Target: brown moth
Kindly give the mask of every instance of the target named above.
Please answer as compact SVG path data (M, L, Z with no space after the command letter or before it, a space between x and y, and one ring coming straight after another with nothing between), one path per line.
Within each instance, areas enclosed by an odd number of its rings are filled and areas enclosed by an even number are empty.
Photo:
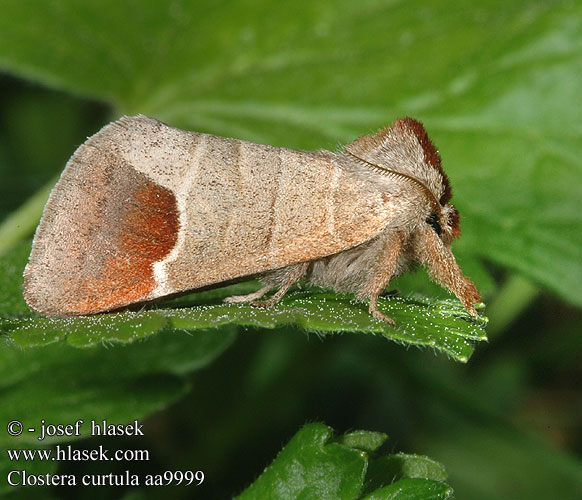
M369 302L369 312L376 318L393 324L392 320L378 310L377 299L390 281L417 263L426 266L431 277L460 299L471 315L477 315L473 304L481 301L476 287L463 275L449 247L459 232L459 214L450 202L451 190L437 151L420 122L406 117L374 135L360 137L337 153L298 151L172 128L152 118L140 115L121 119L106 126L77 149L51 193L35 235L30 258L24 273L24 297L31 308L47 315L82 315L105 312L245 277L256 277L265 285L255 293L227 298L227 303L246 302L265 307L273 305L298 281L353 293ZM276 292L266 301L257 301L274 288Z

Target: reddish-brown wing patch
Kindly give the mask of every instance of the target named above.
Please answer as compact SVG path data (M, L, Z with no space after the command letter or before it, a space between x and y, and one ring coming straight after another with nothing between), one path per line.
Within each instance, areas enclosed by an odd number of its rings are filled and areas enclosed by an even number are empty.
M168 255L176 243L179 229L179 213L176 199L172 191L154 182L126 162L115 150L115 145L89 139L72 157L51 194L36 232L29 261L24 274L24 297L31 308L47 315L80 315L107 311L148 300L156 286L153 264Z
M101 271L98 276L87 274L82 277L79 284L80 292L77 298L72 300L68 312L72 314L84 314L115 309L125 305L145 300L156 286L153 271L153 264L167 256L176 243L179 227L179 218L176 200L172 192L146 179L142 181L133 194L125 200L125 207L119 207L119 219L110 222L117 225L116 231L108 233L116 239L112 246L120 250L113 255L105 257L100 264Z

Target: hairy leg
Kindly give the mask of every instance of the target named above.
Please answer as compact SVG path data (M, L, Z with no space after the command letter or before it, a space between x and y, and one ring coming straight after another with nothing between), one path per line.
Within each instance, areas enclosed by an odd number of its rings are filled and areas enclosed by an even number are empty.
M261 298L270 290L275 286L273 285L267 285L252 293L245 295L231 296L224 299L224 303L235 303L250 302Z
M289 266L266 274L261 280L266 285L255 292L246 295L232 296L224 299L224 302L229 303L251 302L251 306L262 307L270 307L280 300L288 290L304 276L309 266L309 262ZM280 289L270 298L264 301L256 302L268 292L277 286Z
M392 319L378 310L377 301L379 296L387 286L397 267L399 258L404 248L404 239L400 233L396 232L390 232L385 235L382 247L377 255L375 264L363 286L358 292L358 296L369 299L369 311L372 316L377 319L393 325L395 324Z
M463 274L452 253L444 244L431 228L427 225L421 228L415 233L413 241L413 250L418 261L423 265L427 266L430 277L441 285L449 290L458 297L472 316L478 315L473 305L482 301L479 293L474 284Z
M251 306L267 308L272 306L278 302L292 286L300 280L305 274L309 266L309 262L296 264L277 271L266 277L265 281L274 284L268 285L269 287L279 286L279 288L275 294L267 300L261 301L255 301L251 302Z

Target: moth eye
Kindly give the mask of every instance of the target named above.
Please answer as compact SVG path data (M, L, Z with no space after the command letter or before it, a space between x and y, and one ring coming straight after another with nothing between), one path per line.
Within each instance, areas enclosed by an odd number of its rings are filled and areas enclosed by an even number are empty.
M428 217L427 217L426 221L432 228L438 236L440 236L442 231L438 218L437 214L434 212Z

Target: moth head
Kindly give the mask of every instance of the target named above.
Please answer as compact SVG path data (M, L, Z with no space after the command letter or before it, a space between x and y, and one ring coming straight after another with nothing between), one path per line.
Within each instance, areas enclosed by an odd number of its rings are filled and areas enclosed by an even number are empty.
M432 212L426 219L426 223L430 226L446 245L449 246L455 238L457 238L460 234L459 219L459 214L453 204L448 203L441 208L440 213Z
M433 229L439 233L436 229L440 229L440 233L439 235L443 242L448 246L452 243L452 241L460 235L459 214L455 206L451 203L447 203L442 207L440 216L433 226Z

